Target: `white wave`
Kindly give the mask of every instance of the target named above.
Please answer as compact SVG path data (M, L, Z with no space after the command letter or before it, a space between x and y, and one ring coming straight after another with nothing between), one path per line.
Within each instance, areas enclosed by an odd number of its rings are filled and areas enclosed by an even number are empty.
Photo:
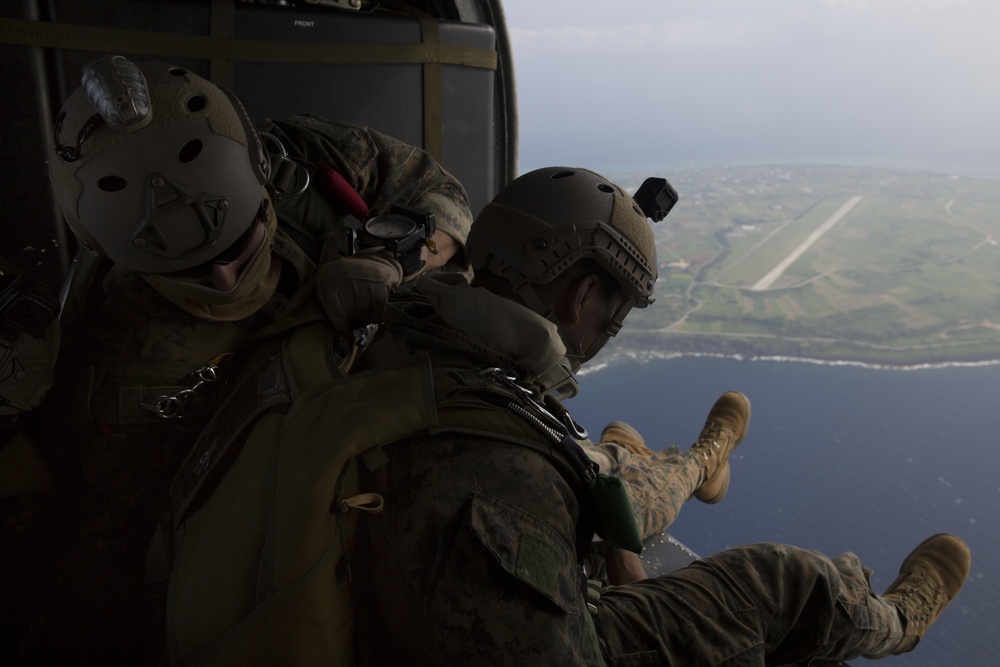
M729 359L738 361L804 363L825 366L843 366L892 371L913 371L949 368L962 368L983 367L1000 365L1000 359L963 362L959 361L927 362L912 364L884 364L851 360L827 360L802 357L775 355L744 355L736 354L645 351L628 350L615 352L600 363L581 370L579 376L608 368L625 359L641 363L682 358L704 358Z

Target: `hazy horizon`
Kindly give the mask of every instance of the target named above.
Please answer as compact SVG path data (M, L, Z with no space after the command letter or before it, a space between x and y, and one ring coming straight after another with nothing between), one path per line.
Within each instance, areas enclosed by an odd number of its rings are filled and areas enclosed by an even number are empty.
M665 3L660 0L623 0L612 5L591 0L503 0L513 48L519 111L521 172L549 164L583 165L610 172L647 167L680 168L722 164L813 163L861 164L946 171L1000 180L1000 80L995 71L1000 52L995 26L1000 24L1000 4L982 0L763 0L753 3L713 0L696 3Z

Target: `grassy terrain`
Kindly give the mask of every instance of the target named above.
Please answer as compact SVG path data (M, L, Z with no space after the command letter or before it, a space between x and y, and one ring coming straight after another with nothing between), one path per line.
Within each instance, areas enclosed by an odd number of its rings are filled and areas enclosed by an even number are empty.
M852 359L897 364L1000 358L1000 183L950 175L835 166L770 166L713 168L666 174L682 198L669 217L655 228L660 269L656 304L643 311L634 311L617 346L678 352L804 356L826 359ZM766 287L757 284L826 223L828 228ZM643 176L625 174L613 178L625 187L637 187ZM830 227L828 221L856 196L855 205Z

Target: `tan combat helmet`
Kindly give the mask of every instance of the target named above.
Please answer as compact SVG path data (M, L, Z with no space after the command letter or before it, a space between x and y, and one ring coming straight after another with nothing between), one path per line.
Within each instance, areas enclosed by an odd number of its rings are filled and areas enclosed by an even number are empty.
M537 295L534 285L547 284L582 259L593 260L615 278L628 299L610 323L606 335L599 338L584 355L583 362L592 357L621 327L623 320L632 307L645 307L653 302L653 291L657 275L655 243L647 216L660 221L676 200L676 194L664 179L648 179L641 189L643 204L600 175L583 168L549 167L530 172L512 181L478 215L468 235L466 250L475 271L485 270L508 281L529 308L557 323L555 316Z
M128 268L145 273L181 272L209 261L233 245L252 226L260 208L269 169L268 157L247 113L235 96L181 67L159 62L133 63L121 56L105 56L84 67L81 87L70 96L57 118L54 130L55 150L49 161L55 194L71 229L85 247Z

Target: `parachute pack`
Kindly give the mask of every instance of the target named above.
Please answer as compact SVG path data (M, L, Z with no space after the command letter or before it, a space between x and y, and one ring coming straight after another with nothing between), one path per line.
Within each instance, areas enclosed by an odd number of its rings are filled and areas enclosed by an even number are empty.
M268 330L223 404L202 434L172 485L174 562L167 603L167 638L172 663L189 665L308 664L355 665L350 547L362 514L382 509L382 498L360 489L359 472L376 470L388 459L380 447L417 433L462 432L529 447L548 457L567 479L576 478L580 495L606 505L591 484L582 484L573 457L557 453L559 443L540 437L538 426L509 408L511 401L523 404L523 397L493 378L497 370L433 365L427 355L420 352L399 363L347 376L349 364L337 351L334 334L318 312L287 327ZM578 541L587 548L593 531L585 521Z
M327 325L315 324L298 329L282 341L264 343L182 467L171 492L174 507L173 564L166 615L171 662L194 665L297 664L353 664L353 622L347 549L360 512L380 510L380 498L358 492L357 464L378 467L378 447L435 424L435 406L403 398L421 395L430 370L426 360L347 378L337 364L321 364L329 345ZM381 396L393 409L393 419L374 420L361 418L372 409L371 396Z

